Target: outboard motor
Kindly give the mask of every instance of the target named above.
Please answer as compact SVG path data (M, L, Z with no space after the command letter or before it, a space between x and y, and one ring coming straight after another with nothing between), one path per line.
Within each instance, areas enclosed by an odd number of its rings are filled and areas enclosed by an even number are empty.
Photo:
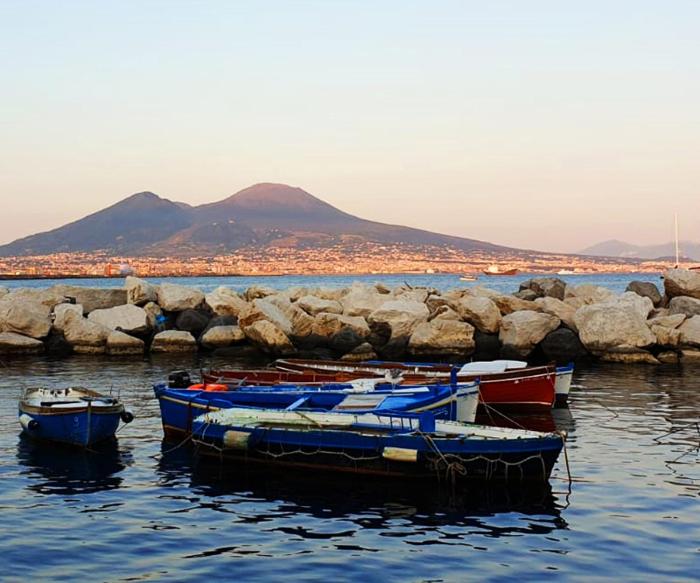
M168 377L168 388L179 388L183 389L187 388L192 385L191 378L189 372L184 370L182 371L175 371L171 373Z

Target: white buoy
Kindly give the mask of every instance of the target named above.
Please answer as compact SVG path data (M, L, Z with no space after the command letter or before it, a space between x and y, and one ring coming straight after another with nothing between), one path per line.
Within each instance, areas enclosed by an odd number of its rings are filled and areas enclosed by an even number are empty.
M38 421L26 414L19 415L19 422L23 429L29 431L38 429L39 425Z

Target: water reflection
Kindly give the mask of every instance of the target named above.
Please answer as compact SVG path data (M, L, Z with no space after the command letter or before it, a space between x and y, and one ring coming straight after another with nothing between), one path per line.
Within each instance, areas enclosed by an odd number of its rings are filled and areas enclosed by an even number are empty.
M30 490L43 494L71 495L85 493L91 493L119 488L123 479L119 474L132 463L131 454L127 451L120 450L118 442L114 440L95 446L89 450L68 447L50 443L40 443L21 435L17 447L17 460L20 468L25 468L32 478L28 486Z
M302 470L294 471L236 465L214 459L195 457L192 450L185 447L173 448L172 443L162 442L162 453L157 469L160 485L187 485L191 493L187 502L219 506L218 510L226 512L231 497L260 503L260 515L246 515L245 522L266 522L271 505L277 518L281 510L294 515L303 514L318 519L345 519L362 528L390 529L392 520L400 517L415 526L436 528L446 525L477 528L494 537L526 532L545 534L568 526L561 515L561 508L568 504L563 494L553 492L550 484L472 484L455 488L445 485L362 476L327 474L321 479ZM501 514L515 513L535 518L535 522L523 521L498 527L488 518ZM305 537L314 535L295 528L286 533Z

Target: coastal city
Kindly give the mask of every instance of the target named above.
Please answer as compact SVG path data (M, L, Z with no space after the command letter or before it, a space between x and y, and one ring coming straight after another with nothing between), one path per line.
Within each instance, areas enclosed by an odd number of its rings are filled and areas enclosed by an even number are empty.
M38 256L0 257L0 278L8 279L78 277L121 277L128 275L147 277L186 276L281 275L411 273L480 273L493 265L530 273L599 273L660 272L673 265L673 261L655 260L644 261L556 254L531 254L524 252L507 256L480 251L467 252L457 249L432 246L407 246L366 242L350 247L343 245L318 249L294 249L270 246L264 249L243 249L231 254L185 258L173 256L143 257L117 256L107 251L63 253Z

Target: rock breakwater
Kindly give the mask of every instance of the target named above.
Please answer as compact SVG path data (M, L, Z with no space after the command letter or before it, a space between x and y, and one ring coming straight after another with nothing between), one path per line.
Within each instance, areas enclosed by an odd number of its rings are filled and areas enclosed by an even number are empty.
M140 355L147 353L209 351L232 354L258 352L274 356L297 354L327 358L361 359L432 358L455 360L505 358L566 362L590 357L604 361L659 364L700 357L700 273L675 268L664 273L663 290L647 282L632 282L620 296L605 288L588 285L571 286L556 278L535 278L522 283L515 294L503 294L481 286L448 290L356 284L344 289L294 287L281 291L255 285L241 294L223 286L207 294L193 288L170 283L157 285L129 276L121 289L109 289L60 285L45 289L0 289L0 354L4 356L45 353L63 355L73 354Z

